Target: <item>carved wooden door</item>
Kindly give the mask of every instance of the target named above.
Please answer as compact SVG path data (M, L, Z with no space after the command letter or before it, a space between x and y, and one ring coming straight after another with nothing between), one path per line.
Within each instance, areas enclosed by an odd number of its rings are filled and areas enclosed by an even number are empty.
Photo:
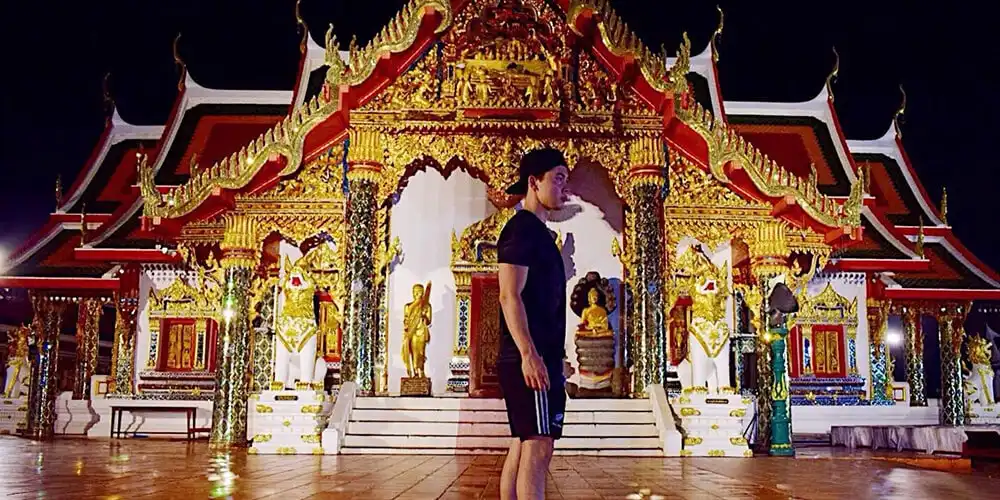
M501 396L496 367L500 342L500 317L499 286L496 274L478 274L472 276L471 287L471 315L469 351L470 359L470 388L469 392L471 397L496 398Z

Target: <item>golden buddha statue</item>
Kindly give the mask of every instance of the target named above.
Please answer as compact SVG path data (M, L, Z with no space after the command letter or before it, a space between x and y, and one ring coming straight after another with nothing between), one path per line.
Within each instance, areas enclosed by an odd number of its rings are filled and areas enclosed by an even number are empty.
M30 368L28 360L28 338L30 334L30 327L22 326L8 333L8 345L10 350L6 370L6 382L3 393L4 398L18 398L28 390L30 378Z
M581 318L581 322L578 327L578 336L596 337L613 336L614 334L610 327L607 310L599 304L600 295L597 288L591 288L587 293L588 306L582 311Z
M431 288L431 282L425 287L420 284L413 285L413 300L404 306L404 325L402 354L408 377L425 378L426 346L430 339L430 326L432 319L432 309L429 302L429 295Z

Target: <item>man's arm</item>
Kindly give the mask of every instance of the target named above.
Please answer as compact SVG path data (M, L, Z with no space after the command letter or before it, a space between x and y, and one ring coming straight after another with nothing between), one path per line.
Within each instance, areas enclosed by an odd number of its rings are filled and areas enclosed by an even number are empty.
M522 369L526 384L534 390L547 390L549 386L548 374L544 364L534 345L529 333L525 309L521 296L526 283L528 267L511 264L500 263L498 275L499 283L499 298L506 323L520 352L522 360Z

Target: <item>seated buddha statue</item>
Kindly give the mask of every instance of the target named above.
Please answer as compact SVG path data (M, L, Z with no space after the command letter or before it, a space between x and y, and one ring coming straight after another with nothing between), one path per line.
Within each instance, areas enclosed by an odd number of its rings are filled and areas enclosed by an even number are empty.
M613 332L610 327L607 310L599 304L599 300L600 296L597 288L593 288L588 291L587 297L588 301L588 306L583 309L581 316L581 322L578 327L578 335L593 337L613 336Z

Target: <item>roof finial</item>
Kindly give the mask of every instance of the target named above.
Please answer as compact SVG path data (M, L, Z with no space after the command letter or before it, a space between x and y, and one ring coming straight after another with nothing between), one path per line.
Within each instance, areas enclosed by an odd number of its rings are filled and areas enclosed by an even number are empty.
M907 101L907 96L902 84L898 85L902 95L901 103L893 119L893 124L895 132L897 138L902 138L901 126L904 122L904 117Z
M55 186L55 191L56 211L59 211L63 203L63 195L62 188L61 175L57 175Z
M302 32L302 36L299 48L301 53L305 54L307 46L307 42L309 35L308 27L304 19L301 14L301 4L302 0L297 0L295 6L295 16L298 27Z
M87 236L87 220L86 203L84 202L81 209L80 220L81 225L80 230L80 247L86 246Z
M173 45L173 56L175 64L178 66L179 74L179 78L177 87L179 91L183 91L185 87L187 68L186 70L186 65L179 52L179 42L181 38L181 33L178 33L175 38Z
M919 223L917 239L914 249L915 253L922 259L925 258L924 247L925 240L924 229L924 223L922 215L919 219Z
M718 62L720 58L720 54L718 48L718 38L722 36L724 25L724 13L721 6L717 5L717 10L719 14L719 19L717 27L712 35L710 43L712 51L713 61Z
M106 125L110 124L114 114L115 103L111 93L110 83L111 73L107 72L104 77L102 86L103 96L103 101L105 109L106 119Z
M942 195L940 211L940 218L943 224L948 226L947 214L948 216L948 203L947 192L946 187L942 187Z
M828 98L831 103L834 99L834 94L832 88L832 84L834 80L838 77L839 71L840 62L840 58L839 54L835 46L832 49L835 56L835 62L832 70L827 77L825 85L828 93Z

